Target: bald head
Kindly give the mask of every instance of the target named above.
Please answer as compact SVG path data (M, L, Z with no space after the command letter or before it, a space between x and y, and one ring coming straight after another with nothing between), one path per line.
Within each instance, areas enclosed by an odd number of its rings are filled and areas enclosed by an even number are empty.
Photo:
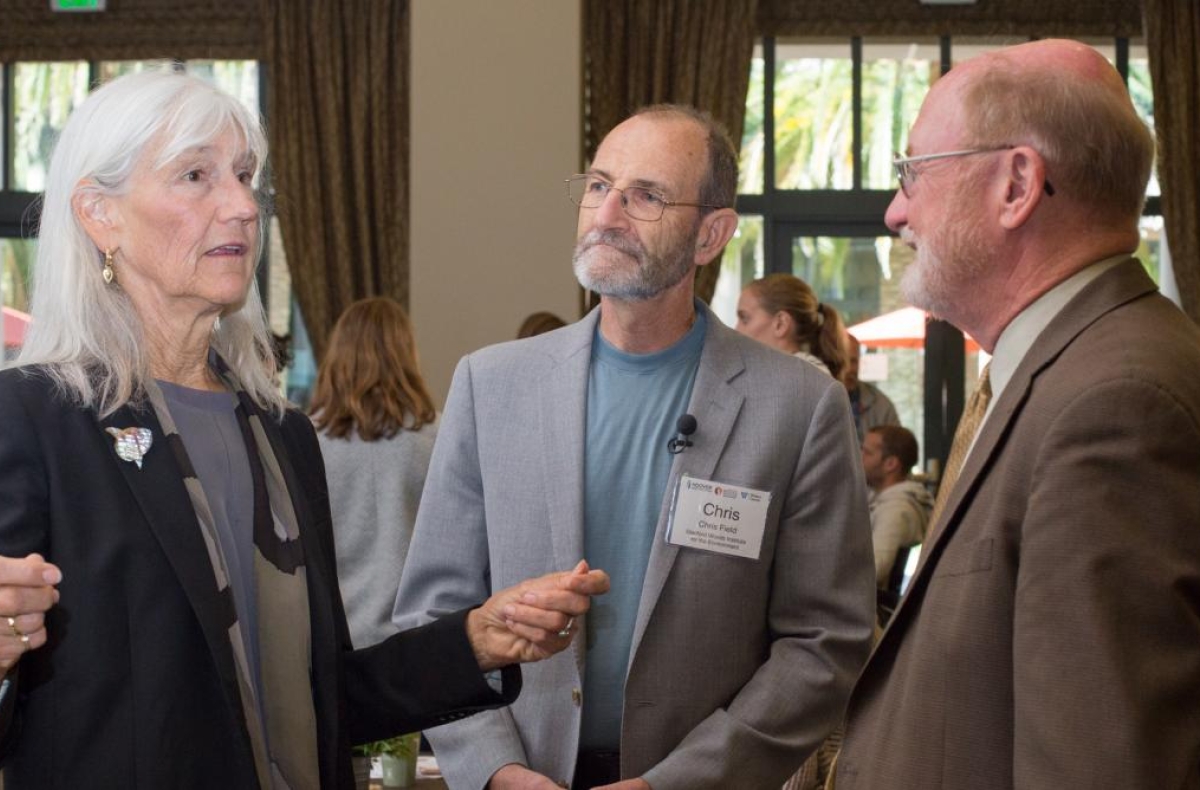
M959 64L933 85L910 132L908 148L920 166L890 204L885 220L918 253L903 275L902 290L909 303L927 310L971 334L989 352L1010 320L1045 292L1095 261L1136 250L1139 240L1138 224L1153 156L1153 138L1136 113L1118 73L1096 51L1075 41L1046 40L997 50Z
M966 135L973 146L984 147L1027 144L1038 150L1046 162L1046 177L1065 201L1078 204L1101 219L1133 227L1140 216L1154 153L1153 136L1138 117L1118 72L1093 48L1072 40L1045 40L1010 47L983 55L956 66L934 89L952 93L963 108Z
M1124 86L1118 73L1108 61L1095 49L1078 41L1063 39L1048 39L1010 46L982 54L956 66L954 72L960 78L975 72L1000 69L1019 73L1032 74L1049 72L1063 78L1088 80L1106 84L1109 89L1119 93L1124 92Z
M640 108L628 121L637 118L667 122L693 123L704 136L707 147L707 161L700 179L699 202L712 206L733 207L736 198L737 184L738 153L728 133L721 124L708 113L688 105L676 104L657 104Z

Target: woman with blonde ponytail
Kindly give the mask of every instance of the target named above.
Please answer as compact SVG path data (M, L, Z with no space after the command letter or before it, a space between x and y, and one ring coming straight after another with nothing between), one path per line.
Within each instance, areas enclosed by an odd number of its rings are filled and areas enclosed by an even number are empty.
M844 325L836 308L820 302L810 286L795 275L778 273L769 275L749 283L740 294L737 311L737 331L769 346L801 358L838 379L846 363L846 353L843 343Z

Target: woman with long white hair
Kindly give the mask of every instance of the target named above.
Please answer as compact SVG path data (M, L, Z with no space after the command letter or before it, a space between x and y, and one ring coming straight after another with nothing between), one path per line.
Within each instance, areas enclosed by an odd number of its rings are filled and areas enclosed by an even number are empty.
M167 70L123 76L94 92L70 117L52 157L44 200L32 306L33 323L16 368L0 372L0 553L0 663L0 735L5 787L339 788L352 786L349 745L414 730L513 699L513 662L544 657L570 643L569 622L606 583L603 573L554 574L500 593L478 607L392 637L369 651L352 651L338 591L325 478L318 443L307 417L287 407L273 385L275 360L254 281L263 225L256 187L267 149L257 119L236 100L196 78ZM502 694L491 689L482 672L501 666L508 676Z

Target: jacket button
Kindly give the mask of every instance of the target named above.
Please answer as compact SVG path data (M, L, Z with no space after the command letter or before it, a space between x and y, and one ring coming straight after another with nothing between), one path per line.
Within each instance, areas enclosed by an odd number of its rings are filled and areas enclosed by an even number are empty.
M581 706L582 702L582 691L578 688L573 688L571 692L572 701L577 707Z

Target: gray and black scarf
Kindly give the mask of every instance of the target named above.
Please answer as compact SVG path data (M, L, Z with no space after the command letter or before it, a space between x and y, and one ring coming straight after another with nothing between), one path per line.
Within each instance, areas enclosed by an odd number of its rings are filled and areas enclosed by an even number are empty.
M280 465L263 425L270 417L247 395L237 378L215 353L209 358L213 369L237 398L236 416L243 435L253 480L254 578L258 612L257 632L261 685L257 688L237 619L226 561L218 537L211 508L159 387L151 380L145 388L169 447L182 472L207 547L216 586L233 611L228 633L238 675L242 707L249 733L259 785L264 788L313 788L320 787L316 721L311 690L311 635L304 554L295 513Z

